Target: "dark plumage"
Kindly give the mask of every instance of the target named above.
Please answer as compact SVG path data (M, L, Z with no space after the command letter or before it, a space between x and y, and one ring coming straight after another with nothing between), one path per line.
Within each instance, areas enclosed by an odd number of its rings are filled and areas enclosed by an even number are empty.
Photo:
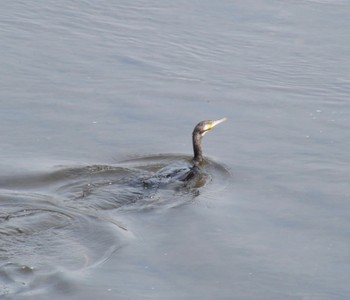
M202 152L202 148L201 141L203 136L215 126L221 123L227 119L225 118L221 118L223 119L216 120L212 120L202 121L196 125L196 126L193 131L192 135L193 143L193 149L194 153L193 162L194 166L198 166L202 163L203 159Z
M165 184L178 181L182 182L186 182L201 175L201 169L200 167L203 161L202 148L201 142L203 136L215 126L221 123L227 119L223 118L218 120L210 120L202 121L196 125L193 131L192 136L194 156L191 162L191 164L187 163L183 164L175 163L167 166L161 169L151 177L143 180L144 186L158 186L161 184Z

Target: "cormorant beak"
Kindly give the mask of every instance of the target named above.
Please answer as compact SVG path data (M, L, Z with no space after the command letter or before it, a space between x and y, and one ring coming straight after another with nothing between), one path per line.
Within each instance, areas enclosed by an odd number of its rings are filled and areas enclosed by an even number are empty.
M206 125L205 130L202 134L203 135L207 132L211 130L212 128L221 123L225 121L227 119L225 118L221 118L223 119L215 120L211 121Z
M226 120L225 116L224 118L217 120L212 121L212 123L210 125L210 129L211 129L215 126L225 121Z

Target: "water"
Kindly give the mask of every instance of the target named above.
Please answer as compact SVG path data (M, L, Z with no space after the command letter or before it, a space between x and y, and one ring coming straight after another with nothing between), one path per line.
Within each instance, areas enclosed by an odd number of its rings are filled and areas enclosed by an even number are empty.
M50 1L40 4L29 1L14 1L3 4L0 16L1 55L0 128L1 143L0 158L0 295L6 299L97 299L291 299L349 299L350 225L349 149L350 39L348 33L350 4L346 1L263 1L234 2L162 1L76 2ZM222 118L229 118L204 137L207 176L202 183L189 188L176 186L144 187L141 179L169 163L189 160L191 155L191 132L197 121Z

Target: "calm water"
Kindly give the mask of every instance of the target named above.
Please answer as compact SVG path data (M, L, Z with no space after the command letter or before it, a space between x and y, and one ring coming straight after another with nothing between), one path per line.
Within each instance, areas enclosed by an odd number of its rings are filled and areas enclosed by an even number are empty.
M151 299L298 299L303 300L350 299L350 173L349 169L350 79L350 3L346 1L203 1L98 1L86 1L10 1L3 3L0 15L0 36L2 43L0 61L0 137L0 295L6 299ZM197 121L222 117L229 119L204 137L207 177L198 185L189 187L167 186L145 187L141 180L169 163L189 161L192 152L191 132Z

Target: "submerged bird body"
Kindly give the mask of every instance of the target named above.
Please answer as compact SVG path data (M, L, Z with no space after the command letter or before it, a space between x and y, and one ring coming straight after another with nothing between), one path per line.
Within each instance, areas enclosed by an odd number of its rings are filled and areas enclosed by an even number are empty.
M194 155L192 161L184 163L185 162L174 163L167 166L161 169L155 174L150 178L144 180L144 184L148 186L149 185L176 182L186 182L194 178L202 173L201 168L204 160L203 158L201 141L202 143L202 137L215 126L221 123L227 119L223 118L218 120L208 120L199 122L195 127L192 134L193 149Z

